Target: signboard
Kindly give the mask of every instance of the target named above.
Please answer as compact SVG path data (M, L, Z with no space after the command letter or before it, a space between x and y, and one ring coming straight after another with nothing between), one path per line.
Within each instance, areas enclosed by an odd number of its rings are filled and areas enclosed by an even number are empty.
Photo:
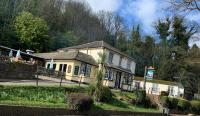
M152 80L154 75L155 70L154 69L153 67L149 67L147 71L146 80Z

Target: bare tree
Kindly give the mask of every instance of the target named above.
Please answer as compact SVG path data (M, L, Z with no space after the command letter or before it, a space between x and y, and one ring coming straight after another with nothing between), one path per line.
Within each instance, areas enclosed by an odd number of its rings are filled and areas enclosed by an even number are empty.
M182 11L196 11L200 12L200 0L169 0L170 4L171 4L173 9L175 10Z

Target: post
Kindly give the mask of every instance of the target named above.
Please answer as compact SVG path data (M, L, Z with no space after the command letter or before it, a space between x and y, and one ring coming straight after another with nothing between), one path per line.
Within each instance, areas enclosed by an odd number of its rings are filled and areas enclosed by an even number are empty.
M61 87L62 82L64 74L63 72L59 72L61 73L60 77L61 75L60 86Z
M147 70L147 66L145 66L145 70L144 77L144 83L143 88L145 91L146 93L146 76Z
M39 73L37 73L36 82L36 86L38 86L38 79Z

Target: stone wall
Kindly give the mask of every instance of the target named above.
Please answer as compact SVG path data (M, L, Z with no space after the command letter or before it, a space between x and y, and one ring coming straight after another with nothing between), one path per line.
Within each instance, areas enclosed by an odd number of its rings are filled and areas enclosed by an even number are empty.
M37 65L31 65L27 64L19 63L4 62L0 61L0 79L34 79L35 75L34 77L36 70L37 72Z

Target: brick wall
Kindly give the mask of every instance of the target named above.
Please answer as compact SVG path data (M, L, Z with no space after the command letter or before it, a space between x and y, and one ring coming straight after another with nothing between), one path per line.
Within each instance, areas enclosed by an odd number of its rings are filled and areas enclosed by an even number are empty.
M33 79L34 77L34 73L36 72L37 68L37 66L36 65L32 65L20 63L3 62L1 62L0 60L0 79Z

